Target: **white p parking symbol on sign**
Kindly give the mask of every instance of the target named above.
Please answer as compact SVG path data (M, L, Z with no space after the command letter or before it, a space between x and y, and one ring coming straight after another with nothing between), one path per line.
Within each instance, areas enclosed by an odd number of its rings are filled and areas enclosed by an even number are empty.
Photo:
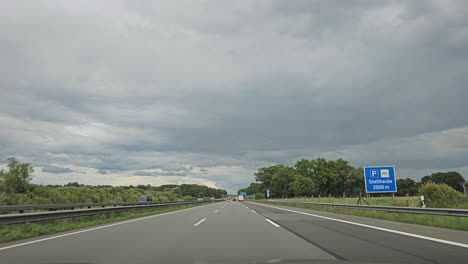
M376 170L371 170L371 178L378 178L378 171Z

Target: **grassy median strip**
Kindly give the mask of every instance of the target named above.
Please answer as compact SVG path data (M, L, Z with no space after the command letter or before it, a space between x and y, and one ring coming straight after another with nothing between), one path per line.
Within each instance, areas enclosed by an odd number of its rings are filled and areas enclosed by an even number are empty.
M77 217L46 221L6 225L0 225L0 242L4 242L59 232L75 229L87 227L119 221L147 216L194 207L207 204L205 203L201 204L179 205L169 207L157 208L145 210L139 210L122 212L118 212L88 216Z
M323 206L308 204L310 205L298 204L290 204L286 205L282 203L269 202L265 204L272 204L282 206L294 207L327 212L358 216L381 219L400 222L423 225L446 228L460 230L468 231L468 217L443 216L437 215L402 213L397 213L381 211L364 210L347 208L340 208L329 206Z

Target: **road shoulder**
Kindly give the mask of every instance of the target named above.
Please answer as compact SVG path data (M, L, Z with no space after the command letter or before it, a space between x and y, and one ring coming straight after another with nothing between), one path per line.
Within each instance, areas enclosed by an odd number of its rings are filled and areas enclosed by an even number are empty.
M464 231L441 228L421 225L396 222L386 220L356 216L333 213L312 210L310 209L306 209L281 205L252 202L254 204L263 204L280 208L314 214L316 215L338 219L377 227L389 229L397 231L410 233L422 236L424 236L466 244L468 244L468 232Z

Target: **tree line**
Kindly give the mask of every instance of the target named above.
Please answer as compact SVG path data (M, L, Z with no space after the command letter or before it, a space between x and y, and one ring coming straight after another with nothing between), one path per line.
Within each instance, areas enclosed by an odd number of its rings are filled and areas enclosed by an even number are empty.
M266 190L269 190L271 198L313 196L354 197L365 193L364 178L364 171L362 167L354 167L350 165L348 161L342 159L332 160L328 160L324 158L311 159L313 160L302 159L296 162L293 166L277 165L259 168L255 175L255 182L251 184L247 187L239 190L239 192L245 192L249 195L255 194L257 198L263 198L266 194ZM465 180L462 175L454 171L449 172L438 172L424 177L418 182L410 178L397 179L397 196L403 196L408 195L412 196L416 195L421 185L430 182L441 184L445 184L462 193Z
M170 185L155 186L149 185L125 186L120 186L100 185L96 186L79 184L78 182L74 182L63 185L44 185L32 184L33 175L34 170L30 163L23 163L14 158L9 158L8 163L7 170L0 170L0 205L33 204L64 203L90 203L113 202L121 202L136 201L140 195L152 195L154 201L190 200L200 198L219 198L227 194L227 190L212 188L194 184Z

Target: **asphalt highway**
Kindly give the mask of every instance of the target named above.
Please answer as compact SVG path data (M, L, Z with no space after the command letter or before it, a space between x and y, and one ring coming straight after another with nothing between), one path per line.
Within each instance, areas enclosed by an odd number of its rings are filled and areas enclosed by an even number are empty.
M468 245L462 241L468 232L448 230L443 240L414 234L407 230L401 234L373 228L366 225L360 225L355 218L353 224L348 220L342 222L299 213L304 212L316 213L308 210L274 208L261 204L234 202L223 202L132 220L18 241L0 244L0 264L20 264L97 263L101 264L138 263L290 263L468 263ZM452 235L455 241L449 240Z

